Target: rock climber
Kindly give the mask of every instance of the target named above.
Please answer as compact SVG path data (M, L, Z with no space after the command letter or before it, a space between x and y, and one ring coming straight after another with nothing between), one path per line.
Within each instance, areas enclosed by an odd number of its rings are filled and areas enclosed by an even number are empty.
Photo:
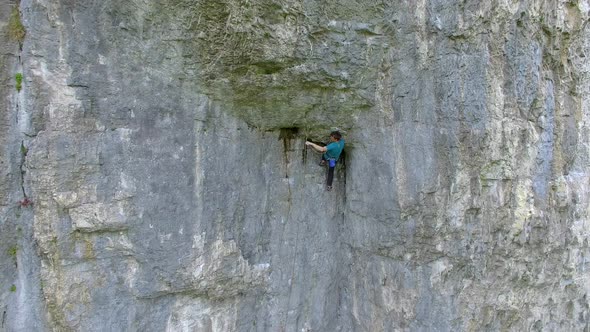
M341 135L339 131L333 131L330 135L330 143L326 146L321 146L311 142L307 141L305 142L306 146L311 147L318 152L323 153L320 162L320 166L328 165L327 186L328 191L332 190L332 186L334 171L337 162L343 150L345 142Z

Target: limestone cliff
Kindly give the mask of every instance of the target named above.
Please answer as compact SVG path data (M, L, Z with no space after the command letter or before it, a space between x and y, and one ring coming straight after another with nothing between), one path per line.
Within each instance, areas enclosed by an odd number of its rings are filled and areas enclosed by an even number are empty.
M589 331L589 326L590 185L590 33L588 0L384 0L126 0L0 0L0 107L0 148L0 331ZM334 191L325 191L325 170L316 165L320 155L304 148L304 140L323 141L334 127L343 131L347 144L344 158L337 168Z

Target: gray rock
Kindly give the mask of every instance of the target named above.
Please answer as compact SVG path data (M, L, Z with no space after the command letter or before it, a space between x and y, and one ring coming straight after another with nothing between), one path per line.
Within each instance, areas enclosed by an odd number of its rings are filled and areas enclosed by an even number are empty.
M516 2L446 1L206 1L56 1L21 0L18 8L27 34L22 45L1 35L1 112L0 257L2 331L369 331L589 330L588 271L589 143L589 5L584 1ZM347 144L331 193L325 190L325 170L317 165L320 155L304 147L305 140L324 141L334 127L343 131ZM0 26L6 31L14 1L0 0ZM15 91L14 73L23 72L23 90ZM19 204L27 196L34 204Z

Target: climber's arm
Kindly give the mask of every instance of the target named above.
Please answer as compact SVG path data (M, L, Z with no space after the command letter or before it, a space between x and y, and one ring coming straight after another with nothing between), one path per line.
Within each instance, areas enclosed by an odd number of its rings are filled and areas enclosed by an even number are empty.
M306 146L310 146L315 150L318 152L326 152L327 150L327 148L323 146L320 146L314 143L307 141L305 142Z

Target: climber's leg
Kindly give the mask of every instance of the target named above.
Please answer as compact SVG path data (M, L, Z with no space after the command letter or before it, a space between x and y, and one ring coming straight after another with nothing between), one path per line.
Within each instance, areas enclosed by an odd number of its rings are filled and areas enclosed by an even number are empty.
M333 167L328 167L327 182L327 190L331 190L332 189L332 185L334 173L335 166Z

